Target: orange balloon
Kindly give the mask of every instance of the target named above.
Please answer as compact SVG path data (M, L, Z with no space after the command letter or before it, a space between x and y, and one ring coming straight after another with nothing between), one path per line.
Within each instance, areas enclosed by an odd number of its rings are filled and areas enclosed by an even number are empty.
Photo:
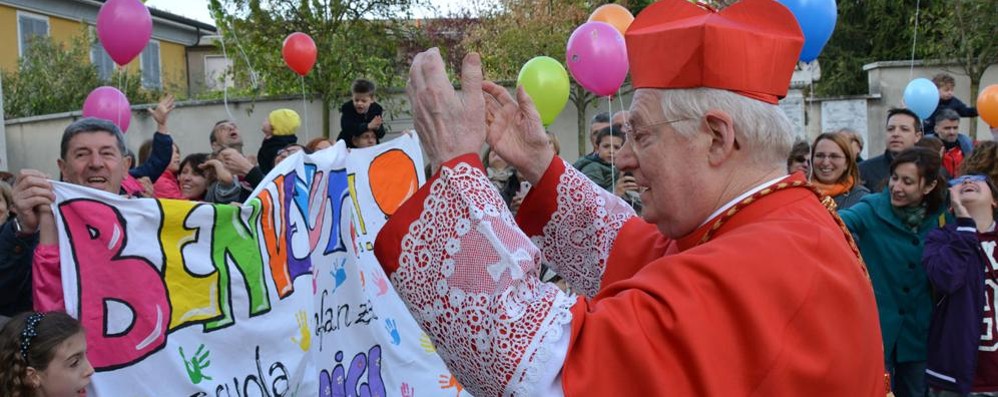
M611 25L623 35L635 18L628 9L618 4L610 4L606 4L597 8L588 19L589 22L597 21L607 23Z
M980 117L991 127L998 127L998 84L994 84L982 89L977 99L977 109Z
M381 154L372 161L369 171L369 179L373 196L380 210L387 215L391 215L410 197L418 190L418 177L416 168L412 159L401 150L394 149Z

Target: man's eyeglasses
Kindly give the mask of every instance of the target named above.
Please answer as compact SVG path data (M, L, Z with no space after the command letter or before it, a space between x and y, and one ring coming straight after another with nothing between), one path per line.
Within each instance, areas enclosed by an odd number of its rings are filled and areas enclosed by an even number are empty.
M988 178L984 175L974 174L976 175L963 175L955 178L949 181L949 186L956 186L968 182L985 182Z

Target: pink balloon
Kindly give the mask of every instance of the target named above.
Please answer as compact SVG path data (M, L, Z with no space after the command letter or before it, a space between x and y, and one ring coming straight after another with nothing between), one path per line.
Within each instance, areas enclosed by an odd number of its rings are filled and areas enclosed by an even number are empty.
M84 117L91 117L109 120L120 128L123 135L127 130L130 123L131 113L129 101L124 94L114 87L107 86L103 86L95 89L88 95L83 106L82 112Z
M583 24L574 31L568 41L566 55L568 69L578 84L599 96L610 96L619 89L626 77L629 66L626 47L623 36L612 25L602 22L594 21Z
M105 50L118 65L123 66L129 63L144 50L151 37L153 27L150 12L140 0L109 0L101 6L97 19L96 28L98 36Z

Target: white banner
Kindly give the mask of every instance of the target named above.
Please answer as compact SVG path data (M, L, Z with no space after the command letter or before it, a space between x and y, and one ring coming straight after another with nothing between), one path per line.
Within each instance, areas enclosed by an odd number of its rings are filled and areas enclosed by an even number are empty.
M89 393L99 396L384 396L467 396L436 354L434 348L405 308L372 253L374 239L386 220L425 180L418 138L407 135L374 148L347 150L342 143L313 155L296 154L279 164L242 206L168 200L128 199L63 183L56 184L56 216L60 234L61 273L67 311L81 320L87 332L88 356L96 371Z

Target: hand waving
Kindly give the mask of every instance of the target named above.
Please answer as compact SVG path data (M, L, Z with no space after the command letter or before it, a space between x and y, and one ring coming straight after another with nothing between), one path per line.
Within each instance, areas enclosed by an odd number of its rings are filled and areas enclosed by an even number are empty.
M156 107L147 109L150 114L157 123L157 128L160 133L168 133L166 126L169 113L174 109L174 96L171 94L166 94L158 103Z
M485 140L485 103L482 91L482 76L480 56L476 53L470 53L464 58L461 76L462 91L460 96L456 93L445 72L444 65L438 49L434 48L424 52L417 54L412 63L407 89L415 125L434 171L444 162L464 154L478 152Z
M487 139L490 146L504 159L515 168L530 182L535 184L539 181L554 155L554 151L548 144L548 139L538 112L531 99L522 87L517 87L517 97L515 101L505 88L491 82L485 82L482 87L484 91L487 114Z

